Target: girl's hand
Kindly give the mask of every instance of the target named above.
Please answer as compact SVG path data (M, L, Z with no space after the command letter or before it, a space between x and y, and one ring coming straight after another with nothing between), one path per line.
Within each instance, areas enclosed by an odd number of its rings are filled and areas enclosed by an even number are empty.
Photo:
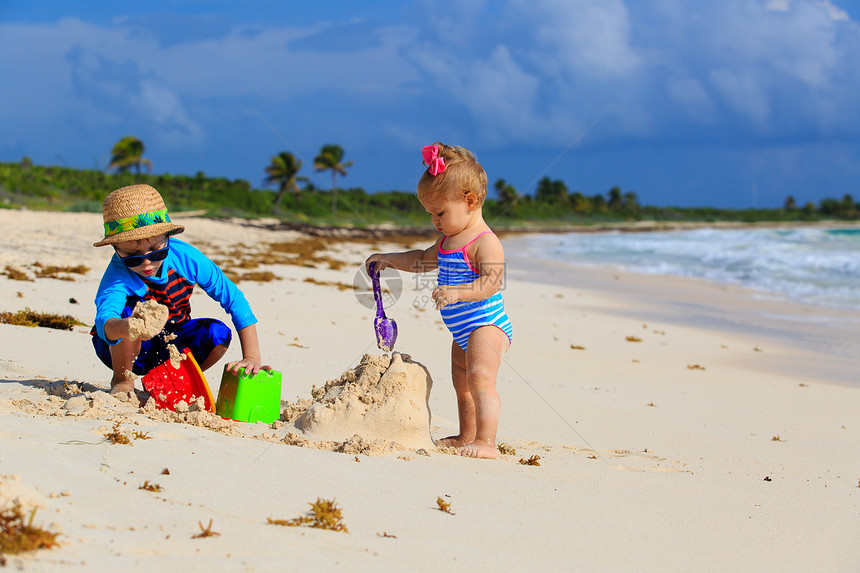
M460 301L460 297L459 293L448 286L439 286L433 291L432 296L436 306L436 311L447 305L454 304Z
M366 269L369 275L371 273L370 266L372 263L375 264L375 271L379 272L382 270L391 266L388 261L385 254L380 253L376 253L367 258L365 262Z
M272 370L272 367L268 365L264 366L261 365L261 360L257 358L243 358L242 360L228 363L226 365L226 370L231 371L235 375L239 375L240 371L244 371L245 375L254 375L258 373L260 369L267 370Z

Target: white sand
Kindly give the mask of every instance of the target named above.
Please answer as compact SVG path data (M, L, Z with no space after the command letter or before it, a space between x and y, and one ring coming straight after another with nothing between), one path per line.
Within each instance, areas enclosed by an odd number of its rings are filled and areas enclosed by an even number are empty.
M309 441L290 423L244 424L189 410L181 419L135 409L106 395L111 373L95 358L86 326L69 332L0 324L0 502L17 496L38 509L35 523L61 532L61 547L7 559L29 571L195 569L223 571L295 568L378 570L852 571L859 565L860 473L857 370L849 355L859 356L856 313L840 313L841 326L825 320L758 320L761 301L747 292L704 283L595 270L576 272L546 264L538 275L510 240L505 241L510 263L505 298L515 329L514 345L505 357L498 384L503 410L498 437L517 451L494 461L475 460L409 447L380 456L361 455L376 438L344 439L337 451L287 445ZM372 312L335 283L350 283L372 245L333 246L337 257L350 263L341 270L267 264L281 281L239 284L257 313L263 358L283 373L283 400L311 402L311 390L357 366L365 353L376 353ZM90 326L95 290L111 251L91 247L101 228L101 216L0 211L0 271L10 264L33 275L31 264L88 265L92 271L72 282L44 278L25 283L0 276L0 311L34 310L70 314ZM450 382L450 338L435 311L423 302L423 283L406 276L403 297L386 312L400 327L396 348L424 365L435 383L429 399L433 437L456 431L456 406ZM264 243L295 239L296 233L187 218L184 239L207 250L238 244L265 251ZM272 526L266 520L302 516L316 497L336 499L350 533ZM201 292L193 296L193 315L230 319ZM104 442L117 421L131 446ZM768 305L786 315L805 312L797 307L769 300ZM223 362L207 373L216 396ZM193 538L210 520L217 537ZM439 496L450 503L453 516L436 509ZM519 465L518 460L539 455L540 466ZM138 489L146 482L161 485L161 493ZM238 342L222 361L239 359Z

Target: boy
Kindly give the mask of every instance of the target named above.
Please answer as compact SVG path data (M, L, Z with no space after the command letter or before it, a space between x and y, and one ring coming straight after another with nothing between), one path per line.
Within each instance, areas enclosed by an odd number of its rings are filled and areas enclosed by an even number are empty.
M190 297L196 284L221 305L230 316L239 336L243 359L226 364L235 374L242 370L254 375L262 368L260 352L255 324L257 320L242 292L224 274L217 265L189 244L171 237L184 231L184 227L171 222L162 197L152 186L140 184L117 189L108 195L103 204L105 237L93 246L113 245L115 252L101 280L95 300L97 309L92 341L97 355L113 371L110 394L114 396L126 395L134 391L134 379L128 372L140 376L169 359L168 342L178 349L189 348L204 372L223 357L232 339L231 330L221 321L209 318L191 319ZM169 336L142 334L133 341L129 335L130 318L138 302L151 299L167 307L169 314L163 331Z

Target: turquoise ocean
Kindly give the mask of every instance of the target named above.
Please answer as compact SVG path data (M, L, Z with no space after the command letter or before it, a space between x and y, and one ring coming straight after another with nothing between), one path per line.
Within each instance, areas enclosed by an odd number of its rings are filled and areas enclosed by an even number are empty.
M536 235L529 240L530 246L537 249L543 257L582 266L607 266L639 273L693 277L726 284L738 285L767 294L810 305L860 311L860 227L833 228L804 227L800 228L741 229L728 230L709 228L684 231L646 232L570 233Z

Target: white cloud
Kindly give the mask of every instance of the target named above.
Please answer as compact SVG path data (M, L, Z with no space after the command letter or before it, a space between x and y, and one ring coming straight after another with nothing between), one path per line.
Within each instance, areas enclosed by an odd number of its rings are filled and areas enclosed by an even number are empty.
M481 118L492 131L498 133L513 133L520 137L527 137L536 128L542 132L541 125L535 125L536 117L531 113L535 108L539 80L533 75L523 70L513 59L508 49L503 46L497 46L487 61L474 61L464 75L464 88L460 95L476 117Z
M424 0L420 3L422 7L421 14L432 28L442 44L448 47L468 45L475 30L483 24L483 12L487 4L487 0L459 0L455 2L448 2L442 3L432 0Z
M56 124L82 124L85 128L101 129L110 124L122 129L127 128L131 118L139 117L142 123L166 135L178 145L199 144L203 131L191 117L184 105L181 93L141 69L142 54L151 53L159 48L150 40L137 36L133 38L126 31L97 26L74 19L64 19L53 25L4 25L0 31L0 70L9 70L18 81L14 93L25 95L14 108L4 110L15 115L8 118L7 125L14 125L23 118L34 125L46 119ZM19 49L15 51L5 49L6 43L17 45ZM15 52L25 57L13 56Z
M631 26L627 9L623 0L513 0L512 4L522 19L534 26L534 36L538 44L538 58L546 57L543 62L550 65L555 64L569 73L584 73L600 78L625 76L635 70L641 63L641 58L630 44Z
M667 90L672 99L696 122L705 124L712 123L715 115L714 104L705 86L697 79L689 77L679 77L667 79Z
M766 10L780 12L788 12L791 8L791 0L769 0L765 6Z
M845 21L850 20L849 14L844 10L833 4L831 0L817 0L817 2L828 14L833 21ZM765 6L765 10L779 12L789 12L792 8L792 0L768 0Z
M648 73L652 79L664 75L667 93L695 123L701 118L694 111L697 103L709 98L714 104L714 127L727 134L740 133L745 137L756 133L768 137L781 133L831 133L839 121L834 114L840 113L843 127L859 133L857 106L853 104L854 94L860 86L860 75L855 64L860 46L860 28L850 21L833 19L827 5L819 0L794 0L790 2L761 4L739 0L727 0L720 3L709 4L707 9L698 11L695 18L679 18L685 27L670 34L671 41L651 47L658 52L664 69L655 68ZM694 80L702 86L704 93L686 90L690 85L687 80Z
M739 73L726 69L712 70L709 76L713 85L724 99L749 120L753 122L758 128L768 128L768 122L770 114L770 106L766 92L766 86L758 75L752 72Z
M618 0L510 0L503 25L491 21L485 25L501 27L492 44L445 50L445 43L428 42L412 52L415 61L442 93L450 93L460 105L467 105L486 138L558 144L606 110L605 117L595 135L619 139L670 136L680 128L707 138L706 132L747 137L756 133L769 138L775 133L826 129L833 124L833 113L860 82L853 64L860 38L856 25L832 18L832 2L819 0L773 0L766 2L735 0L698 4L660 0L646 6ZM478 23L473 31L461 29L464 36L478 36ZM798 113L799 101L807 112Z
M190 117L178 94L160 82L156 81L145 80L142 83L140 92L132 96L131 100L135 106L139 107L145 115L151 118L161 128L157 130L160 139L179 144L189 143L196 144L202 142L204 132L200 125Z
M847 12L837 7L832 4L831 0L821 0L820 3L827 11L831 18L835 21L847 21L851 19Z
M379 42L374 46L348 51L297 49L291 47L291 42L312 35L320 30L302 30L287 28L274 28L259 30L236 29L229 35L220 39L180 44L156 51L146 57L148 67L171 85L189 94L199 92L227 98L249 96L260 97L274 101L287 101L292 97L332 89L347 93L375 93L383 95L403 84L417 79L400 55L401 46L411 38L407 31L387 27L377 30Z
M472 117L479 125L480 138L488 145L516 142L555 146L567 143L604 111L611 107L616 122L637 133L647 130L651 122L650 114L637 102L630 88L641 67L641 57L630 44L631 31L628 11L620 0L513 0L502 7L495 6L501 13L500 20L470 18L460 21L458 29L463 37L476 38L469 50L462 49L462 41L453 46L434 38L409 50L410 56L431 79L443 97L447 95L468 108ZM498 34L487 36L486 29L498 29ZM473 29L464 28L466 21Z

